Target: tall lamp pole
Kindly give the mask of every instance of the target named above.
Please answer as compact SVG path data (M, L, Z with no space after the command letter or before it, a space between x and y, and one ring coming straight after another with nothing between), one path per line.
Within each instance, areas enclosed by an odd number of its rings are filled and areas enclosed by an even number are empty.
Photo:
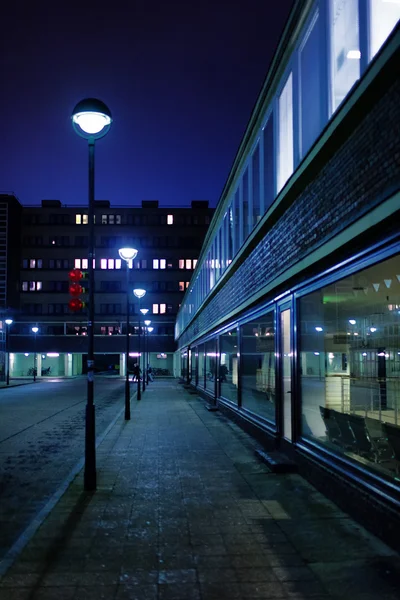
M13 320L11 319L5 319L6 329L6 354L7 358L6 369L7 369L6 376L6 385L9 385L9 375L10 367L9 346L9 331L11 324L12 326Z
M87 397L85 427L85 457L84 486L86 491L92 491L96 489L96 463L95 440L95 416L94 393L94 319L95 315L94 298L94 267L93 263L95 258L94 213L94 152L95 140L99 139L108 133L112 121L111 112L102 101L92 98L81 100L75 107L72 114L72 125L77 134L88 140L89 160L88 169L89 173L88 186L88 228L89 237L88 260L89 286L88 313L88 324L87 328L88 338L87 369Z
M141 395L140 374L140 360L141 350L140 345L141 347L140 338L141 334L140 330L141 326L140 315L140 301L142 297L146 294L146 290L139 288L135 289L134 290L134 294L139 300L139 321L138 326L139 324L138 331L138 364L139 368L138 373L138 380L137 401L141 400Z
M35 326L31 328L31 329L34 334L34 358L33 377L33 382L36 382L36 372L37 370L36 365L37 361L36 350L36 336L39 330L40 329L36 326Z
M149 383L148 364L148 328L151 324L151 320L146 320L144 321L145 327L145 349L146 369L146 374L147 386Z
M126 263L126 355L125 368L126 372L125 385L125 420L130 420L131 415L130 410L130 395L129 372L128 366L129 362L129 327L130 329L129 316L130 309L129 302L129 272L132 267L134 258L137 256L138 250L136 249L127 247L119 249L119 255Z
M144 393L146 386L146 327L144 327L143 332L144 337L143 342L143 384L142 388ZM139 310L141 312L144 317L150 309L144 308L143 308Z
M152 326L148 327L147 328L147 344L148 356L148 360L149 366L151 366L150 363L149 343L149 334L151 334L154 329L154 327L150 327Z

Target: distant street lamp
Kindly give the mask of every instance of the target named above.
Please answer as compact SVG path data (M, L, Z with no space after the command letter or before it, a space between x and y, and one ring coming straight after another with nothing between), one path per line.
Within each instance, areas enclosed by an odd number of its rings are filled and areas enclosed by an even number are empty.
M31 329L34 334L34 359L33 376L33 380L35 383L36 379L37 368L36 365L37 360L36 351L36 336L39 330L40 329L36 326L35 326L31 328Z
M125 386L125 420L130 420L130 394L129 371L128 367L129 361L129 326L130 328L129 319L129 308L130 310L129 301L129 273L133 263L133 259L136 258L138 251L137 249L127 247L119 249L119 255L126 263L126 356L125 367L126 371Z
M95 314L94 299L94 270L93 263L95 258L94 217L94 152L95 140L101 138L107 134L112 122L111 112L102 101L92 98L81 100L75 107L72 114L72 125L77 134L88 140L89 158L89 182L88 205L88 230L89 236L88 259L89 288L87 333L88 337L87 370L87 397L85 427L85 459L84 482L85 491L96 490L96 463L95 440L94 374L94 318Z
M145 358L146 364L146 376L147 386L149 383L148 364L148 336L147 332L149 327L152 321L148 319L144 321L145 327Z
M11 319L5 319L6 329L6 354L7 358L6 371L7 369L6 376L6 385L9 385L9 373L10 367L9 346L9 331L11 324L12 326L13 320Z
M140 329L141 325L140 318L140 301L142 297L146 294L146 290L139 288L133 290L134 295L139 299L139 317L138 340L138 364L139 368L138 377L138 382L137 401L141 400L141 396L140 373Z

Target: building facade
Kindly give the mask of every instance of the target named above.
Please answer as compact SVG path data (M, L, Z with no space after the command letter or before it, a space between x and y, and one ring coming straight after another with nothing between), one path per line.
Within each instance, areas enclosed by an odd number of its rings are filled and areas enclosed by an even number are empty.
M95 201L95 370L101 371L109 370L125 374L127 282L126 264L119 256L118 248L131 246L139 251L129 274L130 335L131 369L140 350L143 359L144 343L149 353L151 366L164 374L173 374L174 324L179 305L188 284L213 213L207 201L193 201L188 208L160 208L157 201L143 201L140 207L114 207L107 201ZM83 272L81 300L87 304L88 284L85 272L88 268L88 207L64 206L59 200L43 200L40 206L21 206L14 196L2 196L7 210L19 208L19 212L12 217L13 237L7 237L5 247L12 248L13 265L3 277L8 296L3 299L2 322L7 316L13 320L8 341L11 377L22 377L32 374L35 362L38 376L67 376L86 373L87 333L87 306L74 314L67 305L71 299L69 273L73 268ZM144 339L143 319L149 319L154 330ZM147 294L139 301L132 292L136 288L143 288ZM139 312L139 308L149 310L145 317ZM38 332L33 335L32 326L38 326ZM139 315L141 323L139 340Z
M176 331L181 375L213 404L254 433L269 450L279 448L309 478L347 510L397 547L400 507L400 145L398 124L400 116L400 51L400 3L381 0L306 0L295 3L231 170L177 318Z

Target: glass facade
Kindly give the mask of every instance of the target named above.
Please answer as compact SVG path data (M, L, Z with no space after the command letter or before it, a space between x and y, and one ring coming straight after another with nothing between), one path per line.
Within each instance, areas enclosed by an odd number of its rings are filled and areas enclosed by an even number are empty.
M275 422L276 402L276 367L274 313L272 310L261 318L241 326L241 354L242 364L241 368L242 380L242 406L254 413L271 421Z
M300 354L302 435L360 462L365 466L392 476L399 474L400 460L400 257L396 256L310 293L300 299Z
M220 359L219 372L220 396L229 400L236 404L238 403L238 344L237 331L236 328L227 332L220 336Z

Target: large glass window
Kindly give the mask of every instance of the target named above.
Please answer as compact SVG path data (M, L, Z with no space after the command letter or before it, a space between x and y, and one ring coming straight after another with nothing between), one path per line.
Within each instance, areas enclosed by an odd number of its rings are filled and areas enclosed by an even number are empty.
M198 386L202 388L206 387L205 386L205 355L204 357L205 349L204 344L200 344L198 348Z
M252 156L252 201L253 215L252 219L251 228L255 227L261 218L260 195L260 152L258 144Z
M247 167L243 176L242 185L242 211L243 216L242 223L242 237L243 243L248 236L250 232L250 224L251 216L249 210L249 178L248 169Z
M334 112L360 76L360 64L359 23L358 4L359 0L330 0L331 54L331 70L332 74L331 91L331 112Z
M275 346L274 313L270 312L258 319L246 324L241 327L242 341L241 357L242 363L241 379L242 383L242 406L262 417L275 422L276 385L275 386L276 369Z
M193 347L191 353L191 381L192 385L197 385L196 375L196 371L198 359L198 347Z
M205 348L205 359L206 381L206 389L213 393L215 389L216 365L216 339L206 341Z
M278 159L278 192L282 189L286 182L292 174L294 169L293 146L293 95L292 74L290 73L279 97L279 136Z
M219 368L220 390L220 396L232 401L236 404L238 403L238 344L237 331L236 328L220 336L220 363Z
M400 257L397 256L329 285L300 299L300 352L302 407L302 434L328 446L333 450L343 453L385 475L394 476L400 474Z
M263 129L263 163L264 187L263 191L264 213L273 202L275 196L274 191L275 186L274 181L274 157L273 134L273 115L272 112L269 118Z
M317 11L314 15L305 35L299 50L300 103L301 147L301 156L303 157L308 151L322 129L322 105L324 97L321 93L321 58L319 16Z
M400 2L395 0L370 0L370 58L372 59L388 37L400 18Z

